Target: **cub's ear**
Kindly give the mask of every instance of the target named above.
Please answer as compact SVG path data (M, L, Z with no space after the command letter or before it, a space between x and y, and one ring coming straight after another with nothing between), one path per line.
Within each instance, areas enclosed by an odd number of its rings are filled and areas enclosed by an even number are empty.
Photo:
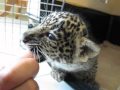
M80 47L80 51L79 55L80 59L82 62L86 62L86 61L90 59L88 58L93 58L97 56L98 54L99 56L100 51L100 47L96 44L90 40L86 38L82 38L80 42L80 46L79 49Z

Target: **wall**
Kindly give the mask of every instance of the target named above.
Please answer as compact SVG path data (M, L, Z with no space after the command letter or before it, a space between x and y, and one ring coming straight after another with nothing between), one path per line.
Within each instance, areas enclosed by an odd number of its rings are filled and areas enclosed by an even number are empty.
M110 4L109 5L110 13L114 15L119 15L120 17L120 0L111 0Z
M85 7L94 9L102 11L113 15L119 15L120 17L120 0L109 0L108 4L105 4L103 3L99 0L65 0L66 2L73 5Z
M87 0L89 1L85 0L65 0L69 3L67 4L65 4L64 10L66 11L70 11L81 15L85 17L85 20L87 20L88 24L93 35L92 35L96 40L97 41L100 43L101 43L105 40L107 40L115 44L120 45L120 0L110 0L108 4L105 4L101 2L98 0ZM103 13L95 11L97 10L102 11L108 13L110 14L108 14ZM81 6L82 7L88 7L86 8L78 8ZM79 7L75 7L75 6L79 6ZM70 5L71 4L73 5ZM91 8L93 9L90 9Z

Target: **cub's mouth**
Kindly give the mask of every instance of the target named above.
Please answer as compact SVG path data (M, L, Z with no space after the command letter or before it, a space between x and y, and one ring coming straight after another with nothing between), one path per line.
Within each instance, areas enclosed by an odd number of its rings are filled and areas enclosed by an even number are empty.
M34 56L38 62L42 62L46 60L46 58L42 51L40 47L37 47L39 46L34 44L34 46L32 45L28 45L29 50L34 54Z
M35 40L28 40L26 41L24 37L23 40L20 41L21 44L20 45L24 50L28 50L32 52L34 56L35 59L36 57L37 62L42 62L46 60L46 58L44 54L43 53L41 48L42 48L40 44Z

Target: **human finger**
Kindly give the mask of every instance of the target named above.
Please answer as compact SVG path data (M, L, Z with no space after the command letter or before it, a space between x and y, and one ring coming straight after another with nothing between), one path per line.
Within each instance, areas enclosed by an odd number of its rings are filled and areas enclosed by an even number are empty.
M39 89L38 85L36 81L32 79L30 79L28 80L22 84L12 90L27 90L25 89L30 90L39 90Z
M27 59L23 58L23 59L19 61L21 62L19 62L14 66L11 68L6 68L1 70L3 71L0 71L0 90L8 90L13 88L19 85L24 82L30 78L33 78L37 73L39 69L39 66L35 59L31 58L25 58Z

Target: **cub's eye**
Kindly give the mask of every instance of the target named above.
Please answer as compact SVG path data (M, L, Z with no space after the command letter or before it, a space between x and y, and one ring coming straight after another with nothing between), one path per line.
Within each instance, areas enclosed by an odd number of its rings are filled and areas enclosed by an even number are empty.
M47 33L49 34L47 35L50 40L57 40L56 36L51 33Z

